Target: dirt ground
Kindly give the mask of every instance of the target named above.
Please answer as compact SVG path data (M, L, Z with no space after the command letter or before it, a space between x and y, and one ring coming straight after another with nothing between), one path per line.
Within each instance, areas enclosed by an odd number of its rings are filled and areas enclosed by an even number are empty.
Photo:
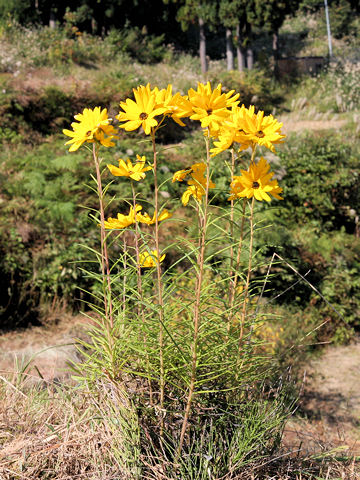
M335 455L360 456L360 339L356 342L346 346L330 346L326 348L318 359L313 360L304 373L304 388L301 395L297 414L289 420L286 426L283 439L284 446L294 449L299 448L304 453L312 454L332 450Z
M282 128L283 133L287 134L291 132L301 132L307 130L312 132L325 130L338 129L342 127L346 124L346 120L342 119L320 120L298 119L284 116L284 118L280 117L280 121L284 123L284 125Z
M32 366L28 373L33 376L34 381L38 380L42 378L49 382L62 380L69 375L67 363L70 361L76 361L77 357L74 342L74 337L78 336L81 330L81 326L86 320L84 316L80 315L74 317L68 314L62 314L48 324L43 326L36 326L25 329L17 330L0 335L0 375L7 375L15 372L19 372L30 360Z

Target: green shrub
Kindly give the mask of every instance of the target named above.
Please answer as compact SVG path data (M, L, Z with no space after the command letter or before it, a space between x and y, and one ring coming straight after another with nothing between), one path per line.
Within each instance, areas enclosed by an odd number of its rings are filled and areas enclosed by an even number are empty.
M148 34L145 27L142 30L137 27L127 27L121 30L111 29L105 40L105 44L111 46L113 55L115 56L120 53L129 55L141 63L151 63L149 64L160 62L164 57L167 50L163 43L164 41L164 34L159 36L151 35Z
M323 136L306 135L283 148L279 153L284 199L276 210L269 210L265 215L268 221L276 220L283 228L265 229L260 233L260 243L269 245L263 255L268 255L276 251L291 264L317 288L336 310L332 308L303 281L290 290L286 290L300 279L288 266L278 264L274 266L273 272L282 272L271 279L270 285L277 293L285 292L276 300L292 309L297 306L303 310L303 318L308 318L308 325L315 325L319 318L325 319L325 325L317 334L317 338L328 341L330 339L344 340L353 334L353 328L357 328L360 308L360 286L358 280L360 273L360 246L356 216L360 209L360 193L358 187L359 178L358 171L359 158L358 151L350 144L345 143L342 136L327 134Z
M275 107L279 105L283 99L283 93L280 86L276 84L273 78L268 73L263 70L256 69L240 72L235 70L231 71L227 71L223 69L216 69L209 71L210 80L215 84L221 83L226 92L232 89L240 93L240 102L246 105L256 104L258 109L266 112L271 113Z

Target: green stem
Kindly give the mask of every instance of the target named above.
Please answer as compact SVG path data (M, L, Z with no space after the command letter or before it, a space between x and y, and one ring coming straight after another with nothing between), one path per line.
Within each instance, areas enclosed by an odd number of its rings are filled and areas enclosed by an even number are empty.
M158 192L157 169L157 155L154 129L152 129L151 134L152 139L153 157L154 181L154 192L155 214L155 247L158 255L159 261L156 262L157 288L159 311L159 319L160 323L159 328L159 350L160 372L159 387L160 385L160 437L163 438L164 420L163 415L164 411L165 375L164 364L164 329L163 325L164 321L163 312L163 303L162 286L161 271L160 258L159 241L158 202Z
M230 300L229 318L228 325L228 331L230 330L234 307L236 295L236 290L238 282L239 274L238 275L239 270L243 241L244 234L245 216L246 203L246 199L243 199L243 205L241 222L240 231L240 236L237 250L236 263L235 261L234 276Z
M101 263L104 291L104 304L107 326L109 326L109 321L111 330L113 329L112 295L111 287L109 263L106 240L105 228L104 224L105 222L104 209L102 184L101 180L100 165L97 153L97 149L94 141L93 148L93 157L96 171L98 195L99 200L100 216L101 238ZM105 287L107 282L107 292ZM110 341L110 332L108 332ZM112 343L111 341L109 347Z
M143 330L145 327L145 317L143 303L143 293L141 271L140 260L139 237L140 237L139 230L139 224L135 213L135 248L136 254L137 276L137 285L140 302L138 305L137 310L138 318L142 317ZM150 398L150 405L154 404L153 403L152 387L150 377L150 373L149 360L147 348L147 340L145 332L143 337L144 345L144 349L146 353L146 361L148 373L149 392ZM136 195L134 186L134 182L131 178L131 184L133 200L133 206L134 212L136 212Z
M229 334L231 325L233 300L235 296L235 278L236 272L234 272L234 264L233 266L234 260L234 201L232 198L230 206L230 243L231 241L230 250L230 280L229 297L230 311L228 319L227 330ZM234 179L235 167L235 153L233 148L231 154L232 161L231 162L231 181L235 180Z
M246 309L247 305L248 295L250 281L252 265L253 237L254 239L254 221L253 223L254 215L253 216L254 209L254 205L255 197L253 197L250 207L250 234L249 255L248 268L246 282L244 292L243 305L240 328L239 343L241 342L243 336L243 332L246 314Z
M205 194L205 203L202 215L198 206L198 217L200 233L198 259L197 257L198 271L196 285L196 293L194 309L193 325L194 329L192 345L191 376L182 426L177 454L177 459L180 456L184 441L191 412L192 405L197 377L197 356L199 331L201 324L201 298L203 277L207 227L208 203L210 176L210 166L209 135L209 130L206 139L206 152L207 156L206 161L206 178L207 178Z

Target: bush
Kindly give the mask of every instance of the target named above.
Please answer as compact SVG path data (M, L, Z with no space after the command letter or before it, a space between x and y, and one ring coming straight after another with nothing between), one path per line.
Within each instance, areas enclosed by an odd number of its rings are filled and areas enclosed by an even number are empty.
M0 302L1 308L2 328L22 326L37 319L39 310L46 310L45 306L57 299L71 308L79 308L79 301L86 296L81 290L89 290L91 283L85 278L80 279L78 266L86 257L86 251L78 245L78 235L82 237L84 243L93 242L96 229L91 228L87 213L78 211L78 203L88 204L82 186L74 182L74 173L85 182L83 173L87 171L81 162L67 155L59 155L58 146L62 149L63 141L49 150L49 143L32 149L12 146L9 150L3 149L1 161L3 170L0 180L2 199L0 206L0 247L1 251L0 270L3 280L9 287L3 288Z
M327 341L333 339L348 339L359 326L360 292L358 279L360 275L360 242L357 216L360 209L360 193L357 186L359 181L358 168L358 153L351 145L344 142L342 136L327 134L323 136L307 135L283 148L279 153L282 181L284 188L284 200L278 210L264 214L268 221L276 220L283 228L265 229L260 233L260 243L269 245L266 255L276 251L299 271L311 283L318 289L338 313L321 299L306 283L302 282L294 288L287 291L288 287L298 281L299 277L285 265L275 265L273 272L282 272L271 279L271 286L278 292L285 292L277 300L293 309L297 304L303 311L303 319L308 317L308 326L315 323L320 318L325 319L326 325L317 333L317 338Z
M146 63L150 64L160 62L165 56L167 49L164 45L164 34L159 36L151 35L148 34L145 27L142 30L137 27L128 27L121 30L112 29L104 40L105 45L110 45L114 56L118 55L119 53L128 54L134 59L142 63Z
M243 72L235 71L225 71L224 68L219 69L215 67L214 70L210 70L209 75L211 81L215 84L221 83L225 91L233 89L240 93L240 102L246 105L256 104L258 109L266 112L270 114L277 105L278 107L283 99L283 92L280 86L276 84L273 78L269 74L262 70L254 69Z

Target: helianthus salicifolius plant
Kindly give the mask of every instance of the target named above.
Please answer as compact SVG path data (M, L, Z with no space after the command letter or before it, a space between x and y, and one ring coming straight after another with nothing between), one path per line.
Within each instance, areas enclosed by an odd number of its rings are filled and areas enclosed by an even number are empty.
M102 314L91 334L95 340L88 347L93 349L85 366L95 380L103 375L111 381L112 392L121 392L121 405L127 385L136 388L131 393L136 409L134 420L128 428L145 425L151 436L158 436L159 451L174 452L174 465L180 465L183 453L190 450L193 437L189 432L197 422L196 414L203 398L214 413L226 417L217 404L239 403L239 413L243 405L243 385L248 383L247 371L255 372L253 354L257 348L252 334L257 316L247 314L247 308L251 305L254 239L256 234L255 218L258 213L255 200L268 202L273 198L281 200L282 191L267 161L258 155L259 145L274 151L274 146L284 140L280 123L270 115L255 111L255 107L239 106L238 95L233 90L223 93L221 83L214 90L208 82L199 84L185 95L174 93L171 83L164 89L141 85L133 90L135 96L120 103L121 112L116 116L125 132L142 128L151 138L153 158L149 166L144 156L137 155L135 159L121 158L108 163L107 168L115 177L125 177L131 188L132 198L120 199L128 204L123 213L117 213L105 220L105 211L113 203L107 200L109 187L102 189L101 160L98 155L100 145L111 146L116 132L105 110L97 107L76 116L71 130L64 130L72 152L85 143L93 143L93 153L99 202L100 249L96 253L101 269L96 297L103 304L95 305L97 314ZM156 131L170 118L184 127L184 118L199 122L203 130L206 152L201 161L174 173L172 180L186 183L181 196L182 205L192 204L194 211L185 239L177 239L167 246L168 251L177 249L176 257L161 265L165 258L163 242L170 232L161 233L160 223L173 216L161 201L161 185L157 173L163 157L157 154ZM216 188L211 175L223 167L214 169L211 157L231 148L229 209L212 202L210 189ZM151 169L153 199L151 212L144 212L137 187ZM252 148L250 164L246 163L247 155L240 159L236 152ZM138 438L129 437L132 450L139 447L142 436L141 432ZM177 443L166 448L169 431ZM107 253L108 246L114 257L110 262ZM248 266L244 268L243 248ZM234 418L231 410L231 433ZM126 410L133 405L124 402ZM243 170L237 175L240 162ZM232 392L226 400L226 392Z
M271 166L269 164L262 156L258 163L252 162L249 167L248 171L241 170L241 176L234 176L230 186L231 187L229 200L233 200L237 198L244 198L242 197L251 198L253 197L257 200L270 202L271 198L269 194L278 199L282 200L279 194L282 192L282 188L280 188L276 179L272 180L274 173L269 171Z
M70 152L75 151L81 147L85 142L90 143L98 142L105 147L110 147L115 145L112 140L116 138L116 130L110 123L112 119L108 118L107 109L101 110L101 107L95 107L92 111L92 109L85 108L82 113L75 115L74 117L77 122L73 122L71 126L73 130L64 129L63 133L68 136L73 138L66 143L66 145L71 144L69 150Z
M126 122L119 126L127 131L137 130L141 125L146 135L150 134L152 128L158 126L158 121L155 117L162 115L167 111L167 108L162 105L157 104L157 92L150 89L149 83L147 86L140 86L136 89L133 90L135 101L128 98L125 102L119 103L122 110L116 117L120 122Z
M182 181L188 177L189 177L187 190L183 193L182 197L182 201L183 205L187 205L191 196L200 201L205 193L207 184L207 179L205 175L206 167L205 163L200 162L192 165L192 166L186 169L180 170L174 173L173 177L172 182L178 181ZM215 188L215 184L209 178L209 188Z
M164 253L159 259L159 255L158 251L154 250L149 253L148 251L147 251L140 253L139 261L140 265L140 267L145 268L149 268L156 267L157 263L161 263L164 259L166 255Z
M119 167L109 164L107 166L111 173L115 176L122 176L131 178L132 180L139 181L145 179L145 172L149 171L153 167L145 165L146 160L145 156L140 157L140 155L137 155L137 161L133 164L130 159L126 159L126 163L123 159L119 159Z
M234 95L234 89L226 93L222 93L222 86L220 83L213 91L210 82L206 84L198 83L198 86L197 90L191 89L188 92L188 98L192 107L193 113L190 117L190 119L200 121L202 127L210 130L211 135L215 135L215 134L223 123L229 116L231 107L238 104L239 93Z

